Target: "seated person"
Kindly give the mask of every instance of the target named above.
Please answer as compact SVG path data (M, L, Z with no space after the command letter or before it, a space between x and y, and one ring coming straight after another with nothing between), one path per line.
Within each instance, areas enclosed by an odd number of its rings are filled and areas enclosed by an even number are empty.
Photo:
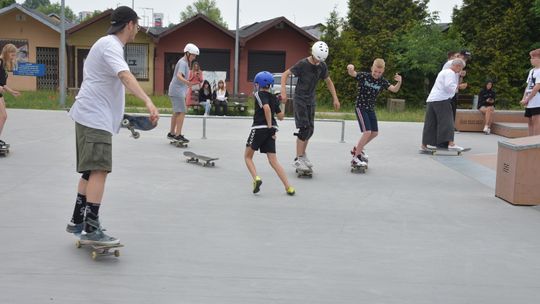
M204 115L207 116L210 114L211 104L212 96L213 98L212 90L208 81L204 80L203 84L200 90L198 95L199 105L203 106L205 107L205 111Z
M226 89L225 83L223 80L219 80L218 84L218 88L215 90L213 95L214 103L216 111L216 115L227 115L227 107L228 97L229 95Z
M488 81L483 89L480 91L478 99L478 109L485 117L485 125L483 131L486 135L489 135L491 131L491 125L493 121L494 111L494 106L496 93L493 89L493 81Z

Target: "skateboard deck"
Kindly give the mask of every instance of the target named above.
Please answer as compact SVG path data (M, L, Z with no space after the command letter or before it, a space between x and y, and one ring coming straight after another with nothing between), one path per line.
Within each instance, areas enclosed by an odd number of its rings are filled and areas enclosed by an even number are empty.
M183 141L177 140L173 140L175 139L171 140L170 139L170 144L175 145L177 147L183 148L187 148L188 147L188 143Z
M138 116L125 114L121 124L122 127L128 128L134 138L137 139L140 137L140 133L134 130L138 130L147 131L153 129L158 125L153 123L152 123L149 116Z
M186 151L182 154L187 157L187 162L189 163L193 162L194 163L201 163L204 167L211 166L215 166L215 162L214 161L220 159L196 154L190 151Z
M472 149L470 148L465 148L461 151L444 148L431 149L427 148L429 149L421 149L418 151L422 154L439 155L450 155L450 156L454 155L459 156L464 152L470 151Z
M120 256L120 252L118 248L124 247L124 245L119 243L118 244L108 245L86 244L81 243L79 239L76 242L76 246L77 248L81 248L83 246L88 246L92 248L92 251L91 256L93 260L95 260L99 257L106 256L110 256L115 255L113 256L118 257Z
M297 177L301 178L302 177L312 178L313 176L313 170L311 168L307 170L298 169L298 167L295 171L297 175Z

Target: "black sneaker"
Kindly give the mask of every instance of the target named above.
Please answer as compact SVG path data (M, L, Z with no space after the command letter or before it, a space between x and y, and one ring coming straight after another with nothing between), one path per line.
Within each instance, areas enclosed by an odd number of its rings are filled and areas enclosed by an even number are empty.
M174 140L175 139L175 135L171 133L169 133L168 132L167 137L169 140Z
M174 139L181 142L188 143L189 143L189 140L182 135L179 135L174 138Z

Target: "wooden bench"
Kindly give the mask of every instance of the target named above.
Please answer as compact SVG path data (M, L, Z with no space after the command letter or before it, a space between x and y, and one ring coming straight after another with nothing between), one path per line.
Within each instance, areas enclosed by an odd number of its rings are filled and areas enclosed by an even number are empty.
M492 133L511 138L519 137L528 135L528 119L524 115L524 111L518 110L519 111L505 110L495 110L493 122L491 130ZM480 111L475 109L457 109L456 116L455 126L457 130L462 131L481 132L484 127L484 117Z

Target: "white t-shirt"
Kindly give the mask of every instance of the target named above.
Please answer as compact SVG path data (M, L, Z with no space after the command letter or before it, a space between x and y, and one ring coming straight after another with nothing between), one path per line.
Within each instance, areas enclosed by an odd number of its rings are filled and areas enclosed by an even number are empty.
M226 95L227 91L225 90L220 90L218 89L215 91L216 95L216 99L220 101L226 101L227 99Z
M535 68L530 71L528 76L527 79L527 84L525 92L528 94L530 93L535 85L540 83L540 68ZM540 107L540 92L539 92L528 102L527 107L528 108L533 108Z
M125 88L117 74L123 71L129 71L129 67L124 58L123 44L116 35L109 35L99 39L92 47L84 63L83 74L83 81L74 103L68 115L78 123L88 127L107 131L113 134L119 132L121 121L123 117L125 105Z
M454 96L458 85L458 81L456 78L456 73L451 69L444 69L439 72L434 85L427 99L427 102L442 101L450 99Z

